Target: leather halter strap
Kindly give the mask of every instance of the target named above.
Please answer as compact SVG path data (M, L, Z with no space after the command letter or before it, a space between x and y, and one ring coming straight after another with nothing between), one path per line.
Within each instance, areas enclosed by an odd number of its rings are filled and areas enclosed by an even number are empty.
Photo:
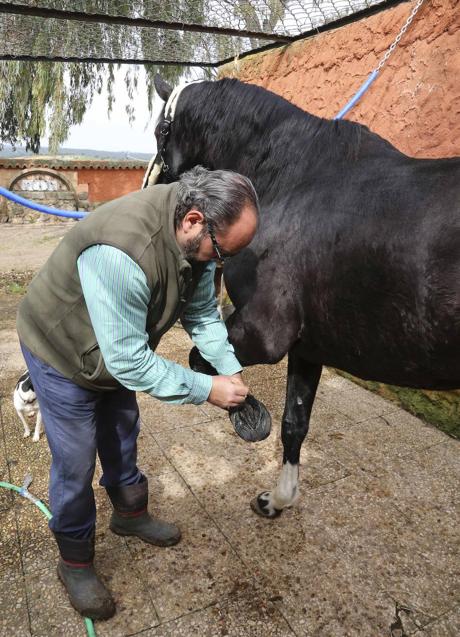
M160 126L160 133L158 143L157 153L152 157L146 170L142 184L142 189L156 184L162 171L168 168L164 160L163 155L167 139L171 125L174 119L178 99L183 89L193 83L199 83L204 80L198 80L174 88L171 93L165 106L164 117Z

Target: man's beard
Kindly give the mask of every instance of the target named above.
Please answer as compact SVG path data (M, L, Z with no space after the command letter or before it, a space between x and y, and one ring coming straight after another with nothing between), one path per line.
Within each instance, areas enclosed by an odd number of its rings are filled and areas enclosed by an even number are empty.
M188 240L185 244L182 249L184 256L188 261L192 261L196 260L196 257L203 239L206 236L207 232L206 228L203 228L199 234L195 237Z

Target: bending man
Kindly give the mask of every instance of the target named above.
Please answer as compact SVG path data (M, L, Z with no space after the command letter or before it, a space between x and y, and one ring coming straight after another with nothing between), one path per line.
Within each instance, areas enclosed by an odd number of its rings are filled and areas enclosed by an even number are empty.
M178 183L154 186L103 205L67 233L29 287L19 309L17 326L23 352L41 408L52 457L49 496L53 516L49 523L60 550L58 573L75 608L84 615L98 620L114 615L114 600L93 569L96 511L92 486L97 452L104 472L100 484L105 487L114 508L110 523L111 531L123 535L135 535L152 544L168 546L179 542L180 530L174 525L152 517L147 511L148 481L138 468L136 442L140 425L135 391L143 391L165 402L202 404L205 400L224 409L243 403L248 391L240 376L241 367L228 341L225 324L218 318L213 283L215 260L236 253L251 242L257 227L258 198L249 179L229 171L209 171L199 167L183 175ZM179 318L201 353L221 374L213 377L186 369L154 354L161 337Z

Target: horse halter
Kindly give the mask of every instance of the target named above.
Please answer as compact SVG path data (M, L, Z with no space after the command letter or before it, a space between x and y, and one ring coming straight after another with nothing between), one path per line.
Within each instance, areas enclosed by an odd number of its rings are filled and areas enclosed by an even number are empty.
M161 173L171 174L170 167L165 163L164 155L166 144L174 118L178 99L183 89L187 87L189 84L203 81L199 80L185 85L175 87L172 91L170 96L165 106L164 117L159 126L159 137L156 155L151 158L144 177L142 185L143 189L156 184L157 183Z
M167 176L170 172L169 167L165 159L164 154L167 138L170 132L172 120L164 118L159 126L159 136L157 150L157 154L156 158L160 157L159 158L161 162L161 171Z

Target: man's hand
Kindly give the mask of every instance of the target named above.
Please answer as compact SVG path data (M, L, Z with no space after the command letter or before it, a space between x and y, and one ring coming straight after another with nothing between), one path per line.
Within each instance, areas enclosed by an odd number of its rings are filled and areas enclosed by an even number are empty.
M240 374L236 374L233 376L228 376L220 375L212 377L212 388L207 401L223 409L228 409L231 407L235 407L244 402L245 399L248 393L248 388L243 382Z

